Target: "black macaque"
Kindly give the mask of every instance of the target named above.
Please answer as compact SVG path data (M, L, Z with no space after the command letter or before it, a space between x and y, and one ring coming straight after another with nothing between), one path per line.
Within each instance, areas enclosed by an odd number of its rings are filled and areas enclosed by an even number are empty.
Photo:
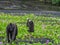
M17 35L18 31L17 25L13 23L9 23L11 24L8 24L6 30L8 43L15 40Z
M29 31L28 29L29 32L34 32L34 24L32 20L28 19L27 20L27 27L29 27Z

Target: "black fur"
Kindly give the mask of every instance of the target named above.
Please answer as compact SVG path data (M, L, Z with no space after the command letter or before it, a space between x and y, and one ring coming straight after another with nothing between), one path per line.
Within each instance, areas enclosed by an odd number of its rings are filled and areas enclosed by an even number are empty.
M29 32L34 32L34 24L32 20L29 21L29 18L27 21L27 27L29 27L29 31L28 29Z
M8 42L11 42L11 40L15 40L18 32L17 25L12 23L10 23L9 25L8 23L6 30L7 34L7 38Z

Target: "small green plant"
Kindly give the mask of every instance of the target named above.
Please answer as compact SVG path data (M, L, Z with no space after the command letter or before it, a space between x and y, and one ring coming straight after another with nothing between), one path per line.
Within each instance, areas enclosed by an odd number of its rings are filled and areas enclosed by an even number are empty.
M4 13L0 13L0 37L4 37L5 38L0 40L2 41L0 42L4 42L5 41L6 42L4 39L6 39L6 27L10 22L15 23L16 23L18 27L18 31L17 40L19 38L20 40L20 37L23 41L25 38L30 39L31 35L32 36L35 38L43 38L44 37L49 38L55 41L53 42L55 43L49 43L48 45L56 44L60 43L59 39L60 39L59 37L60 33L60 25L59 21L60 17L52 17L40 16L36 16L33 14L27 14L23 16L16 16L18 15L14 16L9 14L8 15ZM29 29L26 27L26 24L27 18L31 18L29 19L33 20L34 24L34 32L33 33L29 33L27 30ZM31 44L27 43L28 45L45 45L47 43L42 44L38 42L39 43L35 43ZM26 43L22 42L18 42L19 45L25 45ZM15 42L13 42L12 45L15 45ZM6 44L9 45L9 43Z

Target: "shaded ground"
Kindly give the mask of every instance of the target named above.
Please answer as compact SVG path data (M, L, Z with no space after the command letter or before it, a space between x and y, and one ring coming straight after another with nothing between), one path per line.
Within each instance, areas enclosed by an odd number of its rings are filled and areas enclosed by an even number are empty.
M18 38L15 43L18 44L19 42L30 43L31 44L40 42L42 44L46 43L47 41L53 43L55 42L51 39L47 38L39 38L29 37L31 38L26 38L24 39ZM3 37L4 38L0 37L0 42L5 38ZM7 41L5 41L2 43L6 45L7 43Z
M50 43L51 41L53 44L53 40L52 40L48 38L32 38L32 37L29 39L25 38L24 40L18 39L18 42L24 42L32 44L33 43L38 43L39 42L43 44L44 42L45 44L48 39Z
M37 15L44 15L48 16L50 14L56 16L60 16L60 12L58 11L31 11L19 10L0 10L0 12L3 12L8 14L9 13L12 15L19 15L30 14L31 13Z
M16 1L12 3L13 2L5 1L0 1L0 8L3 9L15 9L26 10L30 10L28 11L33 10L31 11L39 10L37 11L44 10L49 10L56 11L60 11L60 7L58 6L53 6L50 4L45 4L40 2L34 1L26 1L24 2L20 1Z
M32 1L25 1L27 2L16 1L12 3L8 1L0 1L0 12L9 13L13 15L20 15L32 13L36 15L41 15L46 14L46 15L50 14L60 16L60 7L58 6L52 6L51 4L47 5L49 4L43 4L39 2L34 1L36 2ZM46 11L49 10L50 10L50 11ZM1 11L1 9L2 9L2 10ZM9 9L9 10L8 11L8 9ZM14 11L14 9L15 9L15 10ZM51 11L51 10L52 10L53 11ZM58 11L59 11L59 12L58 13Z

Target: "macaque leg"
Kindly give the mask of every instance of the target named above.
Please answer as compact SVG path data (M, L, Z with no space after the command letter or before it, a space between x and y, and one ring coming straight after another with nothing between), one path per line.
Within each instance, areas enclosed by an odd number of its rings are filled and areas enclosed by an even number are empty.
M15 40L16 39L16 35L14 34L16 34L16 30L14 30L13 34L12 32L13 36L12 34L12 40Z
M10 40L12 40L12 33L10 33Z
M29 29L30 32L34 32L34 30L31 26Z
M10 42L9 37L9 32L7 32L7 38L8 42Z
M16 35L14 38L15 41L16 37Z

